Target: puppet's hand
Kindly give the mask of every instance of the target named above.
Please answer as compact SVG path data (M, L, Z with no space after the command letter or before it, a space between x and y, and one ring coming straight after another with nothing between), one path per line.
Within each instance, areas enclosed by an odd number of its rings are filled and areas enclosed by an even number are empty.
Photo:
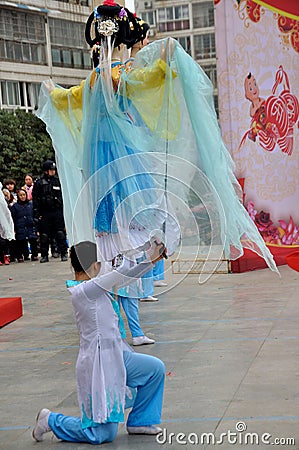
M53 79L50 79L43 82L43 83L46 88L49 92L52 92L55 87L55 85L52 80Z
M170 60L173 54L174 50L174 40L173 38L168 38L165 46L165 42L162 42L161 49L161 59L165 61L165 62Z

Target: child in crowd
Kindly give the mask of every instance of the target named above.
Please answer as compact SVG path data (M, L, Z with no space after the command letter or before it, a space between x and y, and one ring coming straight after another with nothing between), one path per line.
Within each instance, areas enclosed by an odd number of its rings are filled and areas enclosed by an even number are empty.
M29 260L29 253L28 242L30 243L31 255L31 261L38 261L37 246L37 234L34 219L32 204L28 201L27 197L27 193L24 189L20 189L17 194L18 201L11 208L11 212L14 223L16 240L16 255L18 262L22 262L25 260Z
M33 184L33 179L32 175L27 173L25 177L25 185L21 188L24 189L27 193L27 197L28 201L31 201L32 199L32 193L34 182Z
M3 190L2 190L7 203L9 208L14 204L17 200L13 195L11 191L10 192L7 188L3 188Z
M13 197L15 202L17 201L16 183L16 181L14 179L10 178L4 182L4 187L9 190Z
M5 265L9 265L10 263L9 244L9 243L8 239L5 239L0 236L0 266Z
M13 222L9 208L5 197L2 191L2 184L0 181L0 266L4 265L2 264L8 265L10 264L9 249L9 240L13 239L14 235L14 229Z
M4 261L5 264L7 265L15 261L16 257L15 256L15 249L16 243L15 239L13 239L8 242L5 243L5 246L4 251L6 251L6 257ZM16 201L17 201L14 197L12 193L6 188L3 188L2 191L8 207L8 208L11 213L11 208ZM7 247L8 244L8 249Z

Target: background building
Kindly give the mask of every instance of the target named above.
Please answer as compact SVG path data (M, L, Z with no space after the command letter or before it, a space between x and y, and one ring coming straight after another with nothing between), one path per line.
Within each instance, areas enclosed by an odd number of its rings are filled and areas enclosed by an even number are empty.
M66 1L48 0L24 0L20 3L0 0L0 105L1 109L13 110L19 108L28 111L35 109L41 82L46 79L52 77L55 82L63 86L77 85L88 73L91 67L90 51L84 39L84 29L86 20L91 11L90 0L70 0Z
M93 7L93 0L23 0L19 3L8 0L0 0L0 109L13 110L19 108L29 112L36 108L40 84L44 80L51 77L57 83L66 87L78 84L86 77L91 67L90 51L84 39L85 23ZM184 48L203 68L213 83L215 90L215 104L217 108L215 31L214 26L214 1L141 0L135 3L137 13L151 25L151 40L171 36L177 39ZM132 8L132 0L128 6Z

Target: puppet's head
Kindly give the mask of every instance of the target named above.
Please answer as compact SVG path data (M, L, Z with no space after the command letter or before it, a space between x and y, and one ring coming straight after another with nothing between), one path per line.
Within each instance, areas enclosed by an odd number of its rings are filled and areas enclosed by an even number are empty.
M140 28L133 14L126 8L116 3L112 0L105 0L102 4L94 8L93 12L88 18L85 29L85 37L87 42L95 54L102 47L110 50L123 44L129 49L132 47L137 40L140 33ZM98 60L98 56L94 54L94 65Z

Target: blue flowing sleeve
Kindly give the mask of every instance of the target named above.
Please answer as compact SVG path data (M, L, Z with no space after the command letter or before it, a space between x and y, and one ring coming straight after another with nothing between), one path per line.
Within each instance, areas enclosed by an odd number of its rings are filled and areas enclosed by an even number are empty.
M233 260L241 256L247 247L262 257L273 271L277 271L274 259L241 201L241 190L234 173L234 163L222 139L214 106L212 83L201 68L184 50L176 40L164 39L150 44L138 52L135 64L136 70L143 68L150 72L163 53L166 61L165 78L163 90L156 90L153 84L151 91L151 102L159 105L159 118L157 128L149 126L156 138L155 149L165 161L164 173L168 192L180 197L181 203L173 201L180 220L182 236L186 243L185 247L193 257L201 244L220 248L219 257L222 249L225 257ZM142 94L138 90L138 79L136 82L133 74L129 74L126 79L128 86L124 95L131 99L135 106L142 102ZM176 133L167 134L167 130L161 134L161 129L170 130L176 114L174 105L178 105L180 116ZM188 213L180 215L180 211L186 206ZM194 218L194 226L189 225ZM165 139L158 139L163 135ZM186 220L187 215L190 219Z

